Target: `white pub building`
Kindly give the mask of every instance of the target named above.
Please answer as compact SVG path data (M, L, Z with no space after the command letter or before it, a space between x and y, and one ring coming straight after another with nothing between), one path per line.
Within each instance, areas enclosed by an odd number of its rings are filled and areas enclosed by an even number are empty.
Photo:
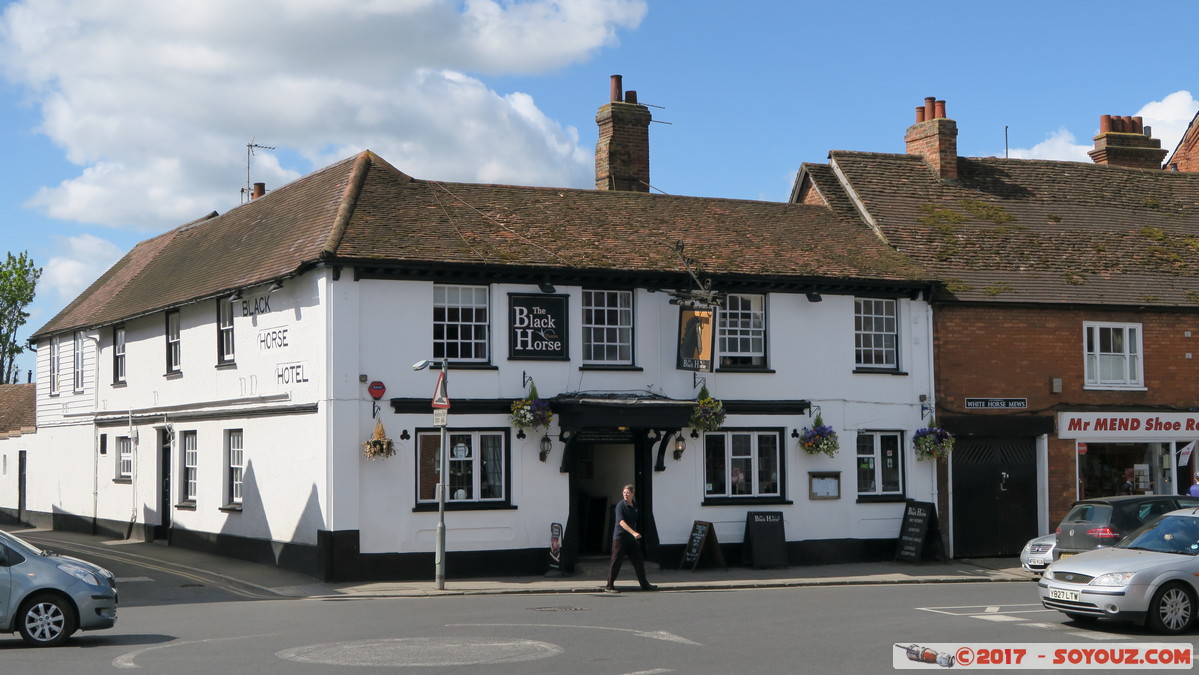
M937 462L916 460L912 442L934 402L929 284L915 265L863 227L816 206L648 194L648 109L614 85L612 101L600 108L596 190L447 183L410 178L368 150L220 215L216 213L142 242L32 337L37 349L36 431L1 439L0 512L7 520L147 539L270 563L329 579L421 579L433 575L441 441L431 405L442 360L448 364L447 575L570 573L582 559L606 554L622 484L636 485L648 559L677 566L695 521L709 522L728 563L740 563L748 513L781 514L787 565L893 558L907 500L935 502ZM535 389L553 419L544 427L514 427L512 407ZM799 439L818 417L837 434L839 449L833 456L804 452ZM725 408L718 428L693 422L697 396L705 387ZM421 373L411 367L424 359L437 364Z

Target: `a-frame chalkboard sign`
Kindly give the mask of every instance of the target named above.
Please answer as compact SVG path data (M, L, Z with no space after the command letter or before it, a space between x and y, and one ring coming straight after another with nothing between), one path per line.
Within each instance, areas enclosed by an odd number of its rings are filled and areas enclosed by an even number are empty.
M931 555L934 560L945 560L945 555L940 533L935 503L907 500L896 549L896 560L919 562Z
M694 521L692 528L681 559L679 569L689 566L694 573L701 558L706 552L711 560L727 570L727 566L723 557L712 523L704 521Z
M746 526L743 547L743 558L745 563L755 568L788 567L788 562L783 517L782 512L748 512L746 518Z

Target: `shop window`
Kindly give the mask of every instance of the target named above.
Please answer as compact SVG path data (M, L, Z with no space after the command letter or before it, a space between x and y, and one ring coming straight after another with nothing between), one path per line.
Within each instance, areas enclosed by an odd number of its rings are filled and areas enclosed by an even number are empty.
M449 432L447 436L450 449L446 498L446 504L481 503L504 504L507 500L507 469L508 461L505 432L473 431L469 432ZM423 432L418 435L417 451L418 483L418 505L436 503L441 461L439 453L441 432Z
M781 435L778 431L729 431L704 434L705 498L731 497L782 497Z
M898 432L874 432L860 431L857 436L857 486L859 498L901 498L903 494L903 466L902 435Z
M1085 379L1086 388L1109 389L1143 388L1141 329L1140 324L1084 323Z

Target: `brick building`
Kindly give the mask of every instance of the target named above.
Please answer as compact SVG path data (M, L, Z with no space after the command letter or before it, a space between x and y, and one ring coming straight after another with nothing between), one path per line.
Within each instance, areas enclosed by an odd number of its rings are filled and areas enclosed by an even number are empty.
M939 490L939 509L948 514L950 546L956 557L1015 554L1029 537L1052 530L1074 498L1127 491L1169 493L1186 491L1194 465L1183 448L1199 436L1195 382L1199 343L1199 174L1161 170L1164 151L1136 117L1102 116L1092 163L957 156L957 124L945 116L945 102L927 98L905 136L906 154L832 151L827 164L804 164L796 181L792 201L826 206L871 228L882 239L926 266L945 285L934 299L935 420L959 437Z

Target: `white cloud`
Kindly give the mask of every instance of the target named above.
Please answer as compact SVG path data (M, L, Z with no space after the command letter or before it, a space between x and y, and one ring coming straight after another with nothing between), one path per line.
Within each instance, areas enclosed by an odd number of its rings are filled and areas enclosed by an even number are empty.
M55 249L59 254L51 257L43 267L43 271L38 284L39 298L44 290L50 290L58 302L65 302L74 298L124 255L121 248L107 240L87 234L73 237L54 237Z
M1045 140L1027 149L1013 148L1009 150L1009 156L1013 158L1088 162L1091 158L1086 154L1093 146L1076 144L1074 135L1070 131L1063 127L1048 135Z
M433 179L582 186L591 184L591 150L578 147L578 131L547 118L526 93L498 93L467 73L522 74L549 71L583 60L616 40L618 30L635 28L646 14L645 0L373 0L346 4L311 0L209 0L185 3L156 0L23 0L9 4L0 18L0 67L8 79L23 87L42 112L41 129L81 171L58 185L44 187L29 201L32 206L58 219L148 230L176 224L235 204L245 171L245 146L252 138L280 149L254 157L253 179L274 187L298 177L296 167L283 167L275 155L286 153L306 159L316 168L370 147L409 174Z
M1163 100L1150 102L1141 108L1135 115L1143 117L1144 125L1152 127L1152 137L1162 140L1162 147L1172 153L1177 146L1188 125L1199 110L1199 101L1195 100L1189 91L1183 90L1167 95Z

